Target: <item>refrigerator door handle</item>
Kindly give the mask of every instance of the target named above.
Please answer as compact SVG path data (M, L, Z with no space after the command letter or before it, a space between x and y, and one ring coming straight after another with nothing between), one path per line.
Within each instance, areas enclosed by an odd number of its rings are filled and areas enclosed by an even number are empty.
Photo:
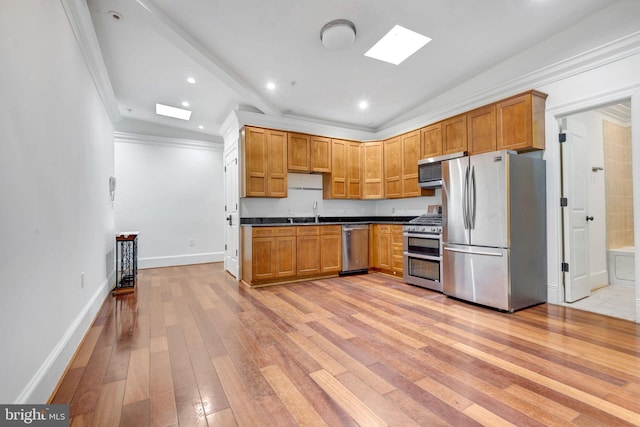
M469 166L467 166L465 171L464 188L462 194L462 207L463 213L464 227L467 231L470 227L469 221L469 217L468 208L469 210L468 201L468 196Z
M476 251L464 250L460 249L444 247L444 251L454 252L459 253L473 255L479 255L490 256L501 257L504 255L500 252L496 253L496 252Z
M472 198L471 203L471 210L472 214L470 216L470 229L475 229L476 217L476 186L475 169L475 165L471 171L471 189L470 193Z

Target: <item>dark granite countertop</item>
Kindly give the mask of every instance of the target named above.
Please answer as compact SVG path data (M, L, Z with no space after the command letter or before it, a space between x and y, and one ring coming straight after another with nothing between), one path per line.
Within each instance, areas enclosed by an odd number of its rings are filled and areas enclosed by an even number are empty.
M240 218L241 226L280 226L303 225L320 225L366 223L377 223L404 224L417 216L361 216L355 217L351 216L347 217L323 217L321 216L316 224L314 217L258 217ZM293 223L289 223L289 218L293 219Z

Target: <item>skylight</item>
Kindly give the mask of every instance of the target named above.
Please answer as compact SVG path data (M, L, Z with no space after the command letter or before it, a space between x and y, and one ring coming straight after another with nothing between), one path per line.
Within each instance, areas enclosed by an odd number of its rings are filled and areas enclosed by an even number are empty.
M365 56L396 65L401 63L429 42L432 39L398 25L396 25L371 48L365 54Z
M192 113L192 111L175 107L170 106L156 103L156 114L183 120L189 120Z

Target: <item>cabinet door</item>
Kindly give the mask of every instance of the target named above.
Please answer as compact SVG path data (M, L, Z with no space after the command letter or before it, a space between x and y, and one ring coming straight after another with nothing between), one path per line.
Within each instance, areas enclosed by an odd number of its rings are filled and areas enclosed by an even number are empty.
M267 197L267 165L266 161L267 155L267 131L264 129L249 127L245 127L244 134L241 138L244 142L243 147L245 178L243 189L243 194L247 197Z
M287 185L287 133L270 129L267 134L268 138L267 167L268 176L267 191L268 197L287 197L288 192Z
M363 169L363 199L383 199L383 142L378 141L376 142L368 142L362 144L364 166Z
M446 120L442 121L443 150L443 154L448 154L465 151L467 150L467 136L466 115L462 114Z
M352 199L362 199L362 158L361 143L352 141L349 141L347 147L347 160L346 164L347 170L347 198Z
M311 172L322 173L331 173L331 139L317 136L311 136L311 151L310 155L311 163Z
M413 131L402 136L402 197L415 197L421 195L420 187L418 185L418 161L420 158L420 131Z
M341 257L342 253L341 242L341 234L334 234L330 235L320 235L321 243L320 255L321 259L321 264L320 268L322 273L336 273L341 271Z
M280 277L295 276L297 271L296 264L296 236L289 236L285 237L278 237L274 238L275 242L275 276Z
M545 125L544 118L546 94L535 91L531 91L512 97L497 103L497 150L508 149L521 151L540 150L545 149Z
M310 136L305 134L290 133L288 134L287 149L287 167L289 172L310 172Z
M403 272L403 244L402 240L403 238L401 225L391 225L391 260L392 258L391 266L393 274L401 276Z
M401 176L402 170L402 150L400 137L396 137L384 141L384 170L385 192L385 197L389 199L392 198L400 198L402 194Z
M276 265L276 261L274 257L275 253L275 238L271 237L254 237L252 243L252 267L253 281L270 279L276 276L275 269Z
M379 232L378 239L379 239L378 246L378 258L379 268L382 270L391 271L392 269L391 237L391 233L383 232Z
M320 273L320 257L321 251L320 240L320 236L316 235L299 235L297 238L297 275L311 275Z
M467 125L468 147L469 154L477 154L496 150L497 139L496 126L496 105L492 104L472 111L467 114Z
M347 141L342 140L332 139L332 143L331 154L332 158L331 169L331 174L327 174L323 176L323 197L327 199L343 199L347 197L346 173L347 153Z
M421 129L421 159L436 157L442 155L443 146L442 131L442 123L439 122Z

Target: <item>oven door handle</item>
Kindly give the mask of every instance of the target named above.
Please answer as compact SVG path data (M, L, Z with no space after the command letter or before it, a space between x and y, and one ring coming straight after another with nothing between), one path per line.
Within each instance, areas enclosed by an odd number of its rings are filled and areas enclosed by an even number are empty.
M499 253L494 252L478 251L470 251L453 248L444 247L445 252L446 251L459 253L473 255L480 255L489 256L502 257L503 255L502 253L498 252Z
M437 233L429 234L417 234L405 232L403 234L404 237L421 238L435 240L441 240L441 235Z
M406 252L403 252L404 256L405 256L418 259L441 262L441 257L436 256L432 256L417 254L412 253L408 252L404 251Z

